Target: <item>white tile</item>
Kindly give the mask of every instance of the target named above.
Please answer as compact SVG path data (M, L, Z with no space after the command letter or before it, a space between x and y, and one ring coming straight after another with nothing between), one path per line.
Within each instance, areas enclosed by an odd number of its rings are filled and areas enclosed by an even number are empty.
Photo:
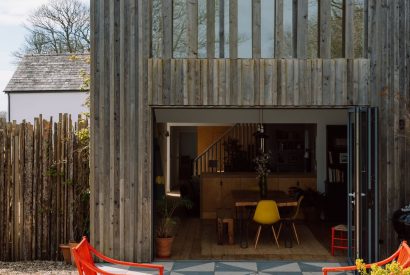
M124 273L128 272L129 267L127 266L123 266L106 263L97 263L96 266L101 269L108 272L113 273L120 273L124 274Z
M218 271L213 274L218 275L246 275L255 274L259 275L261 273L246 271Z
M251 271L257 271L257 266L256 262L219 262L225 265L228 265L237 268L239 268Z
M96 266L101 269L108 272L116 274L138 275L157 274L158 272L157 270L147 271L138 271L138 268L134 267L125 266L117 265L106 263L97 263Z
M337 267L341 266L340 263L334 262L303 262L301 263L306 264L318 267Z
M267 272L301 272L301 270L298 264L299 263L288 263L290 264L286 264L278 266L277 266L267 269L262 270L262 271Z
M143 272L135 271L129 271L124 274L129 275L147 275L154 274L158 274L158 271Z
M208 262L210 263L206 263L193 266L177 270L176 270L177 272L190 271L206 271L213 272L215 269L215 262Z
M161 262L154 262L151 264L155 264L164 266L164 270L167 271L173 270L172 269L174 264L174 262L165 262L159 261Z

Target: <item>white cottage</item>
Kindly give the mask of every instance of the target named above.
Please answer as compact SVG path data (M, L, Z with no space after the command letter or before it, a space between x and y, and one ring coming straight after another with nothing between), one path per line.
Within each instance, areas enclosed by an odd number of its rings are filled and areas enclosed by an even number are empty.
M89 72L90 67L87 61L89 55L85 54L76 54L74 57L72 54L54 55L27 55L23 57L16 70L4 91L8 96L9 121L15 120L20 123L23 119L31 121L41 113L46 119L51 116L57 117L59 113L66 113L70 114L74 117L87 110L84 104L88 93L82 89L83 81L81 74L82 71Z

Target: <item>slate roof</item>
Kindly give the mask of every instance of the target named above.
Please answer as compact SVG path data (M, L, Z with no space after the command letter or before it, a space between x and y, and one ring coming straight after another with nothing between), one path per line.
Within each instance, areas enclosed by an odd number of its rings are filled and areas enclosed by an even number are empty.
M90 65L85 61L89 58L89 54L76 54L74 59L72 54L50 55L45 55L27 55L23 57L12 77L5 89L4 92L8 93L29 92L42 92L65 91L79 91L83 83L83 80L80 74L81 70L90 71Z

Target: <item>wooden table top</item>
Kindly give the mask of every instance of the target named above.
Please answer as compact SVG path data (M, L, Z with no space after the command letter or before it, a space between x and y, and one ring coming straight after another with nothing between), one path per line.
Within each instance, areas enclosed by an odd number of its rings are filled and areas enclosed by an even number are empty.
M232 197L236 207L252 206L256 206L259 200L260 200L260 196L259 191L239 190L232 190ZM289 196L289 195L282 191L269 191L266 200L274 200L277 204L278 207L293 206L297 206L297 199Z

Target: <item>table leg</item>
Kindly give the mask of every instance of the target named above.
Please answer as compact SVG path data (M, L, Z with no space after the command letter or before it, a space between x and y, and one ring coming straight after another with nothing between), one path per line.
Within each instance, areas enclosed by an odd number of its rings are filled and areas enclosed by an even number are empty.
M240 226L240 247L242 248L246 248L248 247L247 234L247 228L246 223L244 220L244 213L245 209L246 208L242 207L240 209L240 216L239 220Z
M283 227L285 238L285 247L287 248L291 248L293 246L292 241L292 234L291 230L292 222L290 221L285 221L287 220L283 221Z

